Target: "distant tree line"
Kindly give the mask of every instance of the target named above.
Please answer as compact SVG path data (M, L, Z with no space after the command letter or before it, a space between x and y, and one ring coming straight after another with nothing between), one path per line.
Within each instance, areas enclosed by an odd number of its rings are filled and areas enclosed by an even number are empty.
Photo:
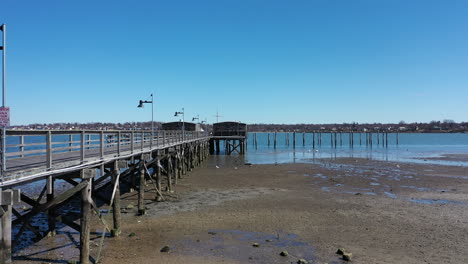
M458 123L448 119L441 121L432 121L428 123L417 122L409 123L402 121L398 123L361 123L354 122L350 123L334 124L248 124L248 131L255 132L298 132L321 131L354 132L364 132L368 131L377 132L408 132L431 133L468 133L468 122L462 122ZM90 130L151 130L151 121L146 122L136 122L114 123L109 122L71 123L52 123L48 124L42 123L38 123L21 126L13 126L12 129L46 129L69 130L79 130L83 129ZM206 131L212 131L212 125L206 124L201 124L202 128ZM154 122L154 128L157 130L161 129L162 122Z
M468 122L463 122L457 123L452 120L445 120L441 121L432 121L428 123L417 122L411 123L406 123L405 121L401 121L398 123L362 123L362 124L355 122L351 123L333 124L248 124L248 131L267 132L271 131L286 132L291 132L326 131L349 132L364 132L368 131L377 132L408 132L431 133L449 132L452 133L468 133Z

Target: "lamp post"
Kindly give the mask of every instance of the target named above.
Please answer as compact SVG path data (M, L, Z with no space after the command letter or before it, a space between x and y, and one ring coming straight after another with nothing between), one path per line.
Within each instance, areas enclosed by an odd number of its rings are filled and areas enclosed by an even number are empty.
M0 29L2 32L2 46L0 46L0 50L4 51L2 53L2 107L5 107L6 82L6 24L2 24L1 26L0 24Z
M151 96L151 101L145 100L140 100L138 106L136 107L141 108L145 107L144 106L144 104L151 103L152 110L151 111L151 135L150 148L152 148L152 144L154 137L154 106L153 101L154 103L153 93L151 93L150 98Z
M177 111L176 111L174 116L177 116L181 114L182 116L182 140L184 140L185 136L185 116L184 109L183 107L181 112Z

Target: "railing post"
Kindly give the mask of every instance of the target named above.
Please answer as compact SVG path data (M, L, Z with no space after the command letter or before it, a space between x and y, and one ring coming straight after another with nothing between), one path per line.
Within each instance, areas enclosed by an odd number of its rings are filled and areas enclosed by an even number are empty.
M140 136L141 140L140 144L141 142L141 149L143 152L144 146L144 133L145 132L141 131L141 138Z
M131 152L133 155L134 149L134 131L131 131L130 139L131 143L130 142L131 146Z
M0 172L1 180L2 182L4 178L4 173L6 170L6 127L4 127L0 130L2 130L1 135L1 148L0 152L1 156L1 168ZM1 193L1 189L0 187L0 191Z
M102 131L100 131L100 156L102 160L104 157L104 132Z
M120 156L121 144L121 133L119 130L117 133L118 140L117 141L118 146L117 144L117 155Z
M83 130L81 131L80 146L80 151L81 163L84 163L85 155L85 131Z
M166 138L165 140L166 136L166 132L164 129L163 134L163 148L166 144Z
M69 136L69 152L71 152L73 148L73 136L71 133Z
M156 140L156 146L159 147L159 131L157 131L156 135L157 133Z
M151 135L150 138L151 138L150 141L150 151L152 149L154 136L153 133L153 129L150 134Z
M46 152L47 156L46 161L47 162L46 166L48 170L50 170L52 166L52 142L51 131L47 131L46 138Z
M20 157L24 157L24 153L23 155L24 149L24 137L22 134L20 137L20 150L21 154Z
M91 149L90 148L91 141L90 143L91 139L91 134L88 134L87 137L87 142L86 146L87 144L87 149Z

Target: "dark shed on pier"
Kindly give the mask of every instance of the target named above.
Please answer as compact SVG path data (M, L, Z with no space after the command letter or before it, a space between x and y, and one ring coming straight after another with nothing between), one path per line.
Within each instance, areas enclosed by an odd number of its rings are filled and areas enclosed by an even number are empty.
M201 128L200 124L193 123L189 122L183 122L177 121L179 122L170 122L162 124L162 129L165 130L182 130L183 125L185 127L185 131L202 131Z
M221 122L217 123L213 123L213 136L241 136L245 137L247 132L247 126L245 123L237 122Z

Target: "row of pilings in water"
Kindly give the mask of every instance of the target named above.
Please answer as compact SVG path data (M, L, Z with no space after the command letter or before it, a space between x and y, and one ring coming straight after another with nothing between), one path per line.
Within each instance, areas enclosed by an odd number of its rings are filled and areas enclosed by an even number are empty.
M312 134L312 140L311 145L314 149L322 146L323 138L329 136L330 138L330 146L333 148L337 148L337 146L343 146L343 142L347 140L342 138L344 133L348 135L347 139L349 147L352 148L356 145L370 147L374 145L380 146L388 148L389 142L389 133L387 132L375 132L377 133L367 132L364 133L356 132L300 132L251 132L251 140L252 144L256 149L258 146L258 139L257 134L262 133L267 135L267 139L268 147L272 146L276 148L278 144L278 134L284 134L284 139L283 143L287 146L291 146L291 133L292 135L292 145L294 149L297 144L297 134L302 134L302 146L306 146L306 134ZM396 146L399 144L399 133L390 133L390 134L394 134ZM358 134L358 140L356 137Z

